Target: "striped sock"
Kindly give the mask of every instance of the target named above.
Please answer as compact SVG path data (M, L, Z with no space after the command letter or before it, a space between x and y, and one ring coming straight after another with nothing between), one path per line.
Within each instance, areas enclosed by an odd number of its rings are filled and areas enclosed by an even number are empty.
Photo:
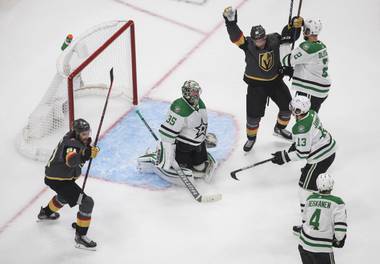
M45 212L47 215L51 215L53 212L57 212L65 205L57 199L57 195L55 195L50 201L46 207L44 208Z
M276 126L281 129L285 129L288 124L290 120L291 116L291 112L289 111L280 111L278 114Z
M80 211L77 213L76 232L80 235L86 235L91 221L91 214L88 214Z

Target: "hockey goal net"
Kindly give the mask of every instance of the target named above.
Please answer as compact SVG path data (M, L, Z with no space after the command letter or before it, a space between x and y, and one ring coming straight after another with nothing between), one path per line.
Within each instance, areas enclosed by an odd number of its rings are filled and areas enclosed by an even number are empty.
M24 156L41 161L47 161L60 138L71 128L72 122L75 118L84 118L89 122L95 135L110 82L109 71L114 67L114 82L104 121L103 128L109 128L124 116L129 109L138 102L137 92L134 26L133 21L110 21L94 27L74 39L70 45L62 52L57 61L57 71L45 95L29 117L27 124L17 138L16 144L18 149Z

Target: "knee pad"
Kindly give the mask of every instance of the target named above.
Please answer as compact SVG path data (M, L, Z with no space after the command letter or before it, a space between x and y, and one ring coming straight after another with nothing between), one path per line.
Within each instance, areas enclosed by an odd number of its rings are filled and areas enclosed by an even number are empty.
M83 198L81 203L79 207L80 212L86 213L87 214L91 214L94 206L94 200L89 196L85 195Z

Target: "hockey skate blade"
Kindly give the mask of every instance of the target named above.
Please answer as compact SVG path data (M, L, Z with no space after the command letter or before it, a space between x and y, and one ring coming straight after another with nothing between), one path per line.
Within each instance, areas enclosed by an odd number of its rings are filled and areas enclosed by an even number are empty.
M89 251L96 251L97 249L97 247L94 247L90 248L85 246L81 244L76 243L75 246L75 248Z
M222 194L215 194L211 195L203 195L198 198L197 201L203 203L211 202L215 202L221 200L222 198Z

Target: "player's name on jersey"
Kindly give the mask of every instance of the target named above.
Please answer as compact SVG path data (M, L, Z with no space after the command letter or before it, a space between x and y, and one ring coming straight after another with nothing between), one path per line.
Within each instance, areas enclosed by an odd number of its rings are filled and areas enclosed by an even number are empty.
M311 207L315 207L330 208L331 206L331 202L325 201L320 201L310 200L312 201L308 201L308 206Z

